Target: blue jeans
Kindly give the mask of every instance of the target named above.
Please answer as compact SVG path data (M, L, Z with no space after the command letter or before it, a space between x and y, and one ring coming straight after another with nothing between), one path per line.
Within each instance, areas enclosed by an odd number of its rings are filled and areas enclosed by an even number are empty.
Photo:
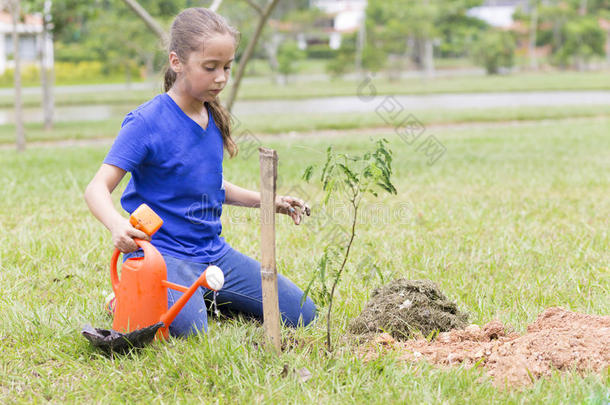
M224 273L225 282L223 287L217 294L216 300L219 310L224 313L240 313L259 320L263 319L261 275L259 262L231 248L226 254L216 261L208 264L218 266ZM301 307L300 303L304 292L287 278L278 273L278 286L279 306L282 322L286 325L293 327L300 325L305 326L312 322L316 314L316 307L312 300L308 297ZM202 330L206 332L208 327L206 301L211 302L213 294L211 290L201 287L189 300L169 327L170 335L175 336L186 336L198 333ZM184 260L167 255L163 255L167 268L167 277L168 281L188 287L193 284L208 265ZM183 294L179 291L168 289L168 307L172 306ZM124 256L128 257L141 256L142 252L135 252Z

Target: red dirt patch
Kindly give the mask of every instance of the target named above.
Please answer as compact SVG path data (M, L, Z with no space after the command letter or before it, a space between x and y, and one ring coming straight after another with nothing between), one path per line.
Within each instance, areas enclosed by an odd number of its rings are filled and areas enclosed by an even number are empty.
M441 333L432 341L421 339L399 342L387 334L381 334L364 346L360 354L366 362L372 360L380 355L379 346L400 352L400 359L407 361L426 360L430 363L445 366L463 365L471 367L477 364L485 368L497 387L517 387L526 385L541 377L549 376L553 370L588 372L600 372L610 366L610 316L597 316L577 313L554 307L543 311L534 323L528 326L526 334L521 335L508 331L502 323L495 320L483 326L471 325L464 329Z

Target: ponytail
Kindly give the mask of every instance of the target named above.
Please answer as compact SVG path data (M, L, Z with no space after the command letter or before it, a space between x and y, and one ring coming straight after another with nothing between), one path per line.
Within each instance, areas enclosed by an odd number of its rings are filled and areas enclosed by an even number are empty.
M229 112L222 106L217 97L211 102L205 102L210 110L215 123L222 135L224 148L226 148L231 158L237 155L238 151L238 146L232 138L231 135L231 121Z

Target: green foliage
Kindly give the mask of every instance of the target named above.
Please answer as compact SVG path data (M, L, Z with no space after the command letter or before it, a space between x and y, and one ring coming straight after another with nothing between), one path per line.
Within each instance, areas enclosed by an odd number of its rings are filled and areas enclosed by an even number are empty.
M288 40L283 43L279 48L277 57L279 65L278 69L281 74L286 75L292 74L296 72L295 64L296 62L305 58L305 52L298 48L296 41Z
M334 78L340 77L347 73L354 64L354 59L346 54L342 53L338 53L335 57L327 62L326 67L326 72Z
M54 44L54 57L56 62L67 62L78 63L82 61L92 61L99 57L96 53L79 43L74 42L68 43L57 41Z
M131 75L133 71L138 71L138 66L152 65L153 61L159 59L157 55L164 52L158 39L136 15L120 0L65 0L52 2L53 32L57 50L56 55L57 60L68 62L99 61L104 64L104 75L111 75L121 72ZM184 8L202 4L193 0L139 0L140 4L163 25L168 26L172 18ZM42 11L42 0L35 0L29 7L29 12Z
M64 43L81 42L90 34L89 23L95 19L99 15L103 8L104 4L99 0L93 2L84 0L64 0L62 1L53 1L51 10L53 25L53 33L55 41ZM42 5L40 4L37 11L42 10ZM42 0L37 1L43 3Z
M331 76L336 78L341 76L353 69L355 61L356 45L356 34L344 35L342 39L341 45L334 58L326 63L326 70Z
M94 82L102 77L106 75L104 64L98 61L82 61L84 62L73 63L59 62L55 64L55 75L56 81L60 83L79 82ZM130 74L135 76L139 74L137 66L130 66L131 70Z
M154 58L155 53L162 52L159 40L154 34L147 29L142 21L125 12L104 14L91 23L90 27L97 34L89 37L86 44L97 57L94 59L104 61L105 71L108 74L119 72L131 73L131 69L145 64L147 60ZM126 42L125 38L130 38Z
M306 54L307 58L312 59L331 59L337 55L337 50L332 49L329 45L325 44L313 44L308 46L306 50Z
M297 23L301 23L306 25L311 23L313 18L319 14L318 9L309 9L309 0L284 0L279 2L272 12L271 16L275 19ZM259 4L265 4L265 2L258 1Z
M21 81L24 86L40 83L40 70L37 65L33 64L29 64L21 67ZM5 86L13 86L14 80L14 69L9 67L0 77L0 85Z
M608 12L610 9L610 0L585 0L587 1L579 0L565 0L560 3L560 6L567 7L580 12L581 6L586 4L586 13L591 15L595 15L599 13L604 11Z
M539 21L537 27L537 46L551 46L551 62L564 67L571 65L577 65L581 67L594 57L604 55L604 45L607 39L604 31L599 25L599 18L610 19L610 0L569 0L558 2L538 2ZM520 20L527 25L530 23L530 15L521 10L515 14L515 19Z
M439 56L445 58L470 56L470 49L480 36L484 35L487 25L485 22L476 18L469 17L464 14L460 13L458 14L441 16L439 24L439 29L440 43L438 47L438 52Z
M362 60L362 64L364 68L368 70L374 72L378 72L387 64L388 54L382 47L377 47L366 45L363 51Z
M332 195L340 189L347 192L350 203L359 204L364 195L371 194L377 197L379 189L384 190L391 194L396 194L396 190L391 182L391 166L392 160L391 151L386 148L388 142L385 138L375 142L376 149L372 152L367 152L362 155L353 155L333 152L332 147L328 147L326 161L321 173L320 180L325 191L324 202L327 203ZM312 168L307 168L305 180L311 177Z
M557 50L555 55L556 61L563 65L580 61L587 62L594 56L602 56L606 53L604 48L606 39L606 34L600 26L598 20L593 17L582 17L567 22L564 27L563 31L563 35L565 39L561 45Z
M125 71L116 71L114 75L109 75L104 64L99 61L89 61L85 60L80 62L55 62L54 69L55 84L63 85L68 84L93 83L98 83L110 80L120 81ZM22 84L25 86L40 86L40 69L39 65L33 64L28 64L22 68ZM4 86L8 87L13 86L14 74L13 69L7 69L0 77L0 86ZM139 77L140 71L136 65L131 65L130 75L135 78ZM74 95L71 95L71 101L75 100ZM69 104L80 104L80 102L73 102ZM63 104L59 99L58 104ZM37 101L35 105L40 104ZM107 102L112 100L105 100Z
M440 45L442 54L449 56L461 56L466 53L469 45L486 25L480 21L466 16L466 11L470 8L481 4L482 0L460 0L456 1L438 0L431 0L424 2L420 0L369 0L366 12L367 41L365 51L369 55L366 59L366 65L371 64L376 67L383 66L387 53L398 54L411 54L417 64L421 64L421 54L423 45L426 41L436 39Z
M367 195L378 197L379 193L384 191L390 194L397 194L396 187L391 183L392 167L392 152L387 147L388 141L384 138L375 142L375 149L360 155L351 155L334 152L332 146L327 147L326 161L321 171L320 180L324 194L322 202L326 206L334 195L340 196L352 207L351 230L347 240L330 240L324 249L323 254L303 296L303 303L306 298L313 284L317 280L321 287L316 298L325 305L328 303L327 322L327 350L332 352L331 335L331 322L332 308L335 291L348 259L353 242L356 236L356 228L358 217L358 210L363 198ZM311 178L315 168L309 165L301 177L308 182ZM329 271L334 266L334 271ZM331 286L326 285L330 282Z
M490 31L482 36L473 49L473 56L475 63L485 67L488 74L498 74L501 68L508 68L512 67L514 63L515 41L511 34L503 31Z

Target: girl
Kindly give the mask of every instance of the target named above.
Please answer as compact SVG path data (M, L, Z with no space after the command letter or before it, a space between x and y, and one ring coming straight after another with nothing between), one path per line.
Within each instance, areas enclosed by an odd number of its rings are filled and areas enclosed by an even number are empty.
M260 207L260 194L237 186L225 180L222 173L223 147L232 158L237 152L237 146L231 138L228 112L220 105L217 96L227 83L240 33L217 14L205 8L190 8L177 15L171 27L169 50L169 66L165 74L165 91L128 114L114 143L100 168L86 189L85 199L91 211L111 232L114 245L128 258L142 255L132 238L151 240L146 234L134 228L114 208L110 195L127 172L131 172L131 178L121 198L122 208L131 213L142 203L146 203L164 220L164 224L152 239L152 243L162 254L166 262L169 282L190 286L209 264L217 265L224 272L225 284L217 297L218 304L232 312L239 312L262 319L262 300L260 263L234 249L220 237L222 204L255 207ZM316 308L309 297L301 307L302 291L288 279L278 274L279 306L283 322L288 325L308 324L315 318ZM173 336L183 336L207 330L207 316L204 298L210 291L202 289L192 297L169 328ZM297 226L305 214L309 215L309 207L300 199L279 195L276 201L276 212L290 215ZM168 289L168 305L172 305L182 294Z

